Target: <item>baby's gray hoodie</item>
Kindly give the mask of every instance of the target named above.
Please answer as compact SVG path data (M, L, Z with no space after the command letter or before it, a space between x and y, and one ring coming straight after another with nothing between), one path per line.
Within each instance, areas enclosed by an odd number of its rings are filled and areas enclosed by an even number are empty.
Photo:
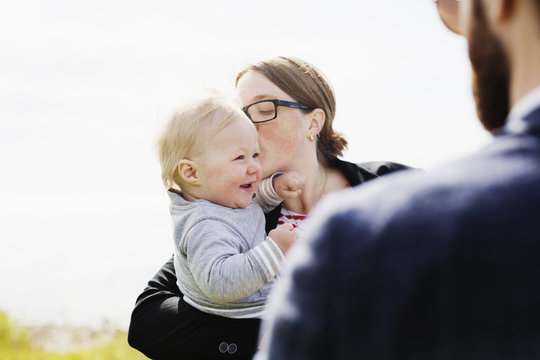
M246 208L232 209L200 199L193 202L187 201L176 192L169 190L170 210L174 225L174 241L175 245L174 262L179 287L184 295L184 300L201 311L231 318L246 318L261 317L264 313L267 297L284 260L284 255L276 244L265 232L265 218L261 207L254 202Z

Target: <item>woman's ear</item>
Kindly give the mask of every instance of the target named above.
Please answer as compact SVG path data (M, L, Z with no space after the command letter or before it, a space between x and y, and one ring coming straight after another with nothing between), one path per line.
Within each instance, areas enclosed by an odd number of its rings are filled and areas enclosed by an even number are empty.
M195 162L191 160L183 159L178 163L178 172L181 179L185 182L192 185L199 185L199 179L197 171L197 166Z
M315 108L310 114L310 123L308 129L308 130L311 134L315 136L319 134L321 132L325 122L325 114L323 110L319 108Z

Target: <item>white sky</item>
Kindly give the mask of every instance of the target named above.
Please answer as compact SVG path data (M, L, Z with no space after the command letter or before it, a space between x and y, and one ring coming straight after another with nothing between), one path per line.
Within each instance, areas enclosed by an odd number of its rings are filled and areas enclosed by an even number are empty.
M211 86L232 93L235 74L251 61L276 55L303 57L321 69L334 85L338 106L335 126L345 134L351 145L344 159L352 161L391 160L426 168L473 151L489 140L476 119L470 91L470 73L465 40L444 29L431 0L324 1L318 0L140 1L0 0L0 261L0 281L5 288L0 295L0 308L27 323L48 321L99 324L103 318L126 328L134 297L172 252L167 200L162 187L154 143L161 126L176 105L197 90Z

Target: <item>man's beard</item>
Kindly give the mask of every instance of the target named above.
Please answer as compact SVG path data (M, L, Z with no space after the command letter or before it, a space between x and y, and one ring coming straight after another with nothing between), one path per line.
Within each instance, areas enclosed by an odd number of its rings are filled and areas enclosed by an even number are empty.
M494 130L504 125L509 111L509 68L507 58L500 42L488 27L485 13L482 4L480 0L473 0L473 19L470 32L469 41L469 55L473 69L473 93L476 101L477 111L480 121L487 130Z

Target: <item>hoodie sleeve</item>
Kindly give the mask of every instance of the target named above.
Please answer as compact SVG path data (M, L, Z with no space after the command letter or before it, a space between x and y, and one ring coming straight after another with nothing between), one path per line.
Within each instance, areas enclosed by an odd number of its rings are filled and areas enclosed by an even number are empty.
M276 191L273 185L273 179L280 175L284 172L276 172L269 177L262 180L257 190L253 201L257 203L263 210L265 214L272 210L281 203L284 199L279 196Z
M243 298L252 294L273 278L279 271L285 257L278 246L271 238L266 236L263 241L251 249L247 248L248 241L232 226L221 220L207 219L196 224L190 229L186 237L185 248L189 267L195 281L208 298L216 302L229 302Z

